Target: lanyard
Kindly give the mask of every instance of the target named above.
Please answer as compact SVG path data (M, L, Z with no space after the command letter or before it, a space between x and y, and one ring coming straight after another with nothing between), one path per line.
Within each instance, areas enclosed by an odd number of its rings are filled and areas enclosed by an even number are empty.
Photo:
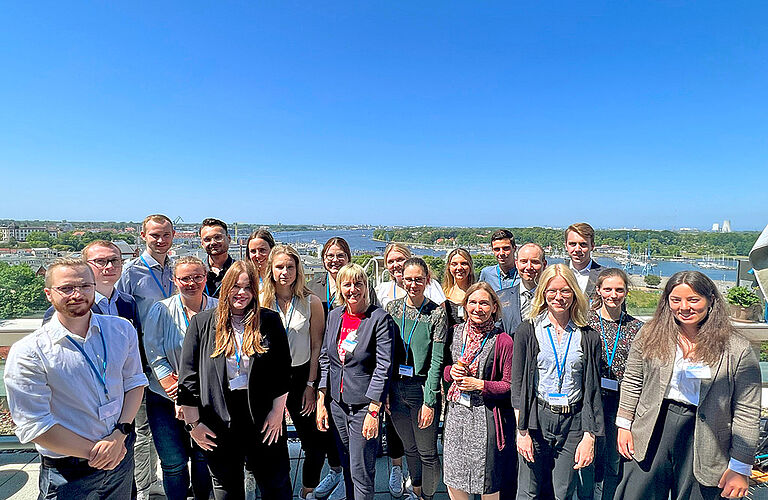
M603 324L603 318L601 313L599 313L601 331L603 339L605 345L608 367L611 368L613 363L614 358L616 353L619 340L621 337L621 330L624 312L622 310L620 317L618 328L612 351L608 355L608 345Z
M413 326L408 337L407 343L406 343L404 331L405 325L405 317L406 305L407 299L404 299L402 316L401 325L400 332L401 330L401 336L405 350L406 356L405 364L406 364L409 356L409 349L414 332L420 318L421 312L424 306L427 302L426 296L418 310L418 315L414 322Z
M222 285L223 281L216 286L216 287L212 295L209 291L209 290L207 282L206 281L206 285L205 289L206 295L213 297L218 293Z
M241 372L241 343L238 343L237 338L237 333L235 333L236 352L235 353L236 362L237 376L240 376Z
M287 322L283 323L287 334L289 329L295 308L296 296L293 296L290 306L288 316ZM285 315L281 312L278 301L276 296L275 301L275 305L278 312L284 319Z
M336 295L335 291L333 295L330 294L330 285L327 281L326 286L326 303L328 304L328 308L329 310L333 308L332 303L333 300L335 300Z
M393 289L392 293L393 295L393 299L394 301L397 297L396 298L397 282L395 281L393 281Z
M467 367L469 367L475 359L482 351L485 344L490 337L491 336L487 333L481 344L480 348L472 357L466 364ZM466 338L465 337L462 347L460 355L462 358L467 342Z
M573 330L570 331L568 341L564 355L563 360L562 367L560 365L556 347L552 336L551 331L549 326L547 326L547 331L553 350L555 358L556 367L558 375L558 392L562 391L562 387L565 373L565 366L567 359L568 352L572 338Z
M106 379L107 359L108 357L106 345L103 332L100 331L100 336L104 352L104 359L102 364L103 374L98 370L92 360L85 351L83 347L69 335L65 336L72 344L84 357L93 372L103 387L105 395L109 400L109 395L106 383Z
M496 269L497 267L497 276L499 283L499 290L501 290L505 287L502 286L502 275L500 267L501 266L497 264ZM517 277L517 273L515 269L515 273L512 277L512 285L509 287L511 288L515 286L515 282Z
M164 298L168 298L170 295L166 293L166 292L160 281L157 277L152 269L142 255L140 258L149 271L152 277L161 291L164 297Z
M186 310L181 300L181 295L177 295L178 299L179 307L181 308L187 329L189 327L190 321L189 323L189 318L186 312ZM205 298L204 296L201 300L200 311L202 311L205 302Z

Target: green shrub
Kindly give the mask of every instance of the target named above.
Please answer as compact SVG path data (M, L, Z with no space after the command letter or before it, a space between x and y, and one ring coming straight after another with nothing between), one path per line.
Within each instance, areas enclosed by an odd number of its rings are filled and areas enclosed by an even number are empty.
M727 299L728 303L742 307L749 307L755 304L759 304L761 300L751 289L741 286L736 286L729 289L727 293Z

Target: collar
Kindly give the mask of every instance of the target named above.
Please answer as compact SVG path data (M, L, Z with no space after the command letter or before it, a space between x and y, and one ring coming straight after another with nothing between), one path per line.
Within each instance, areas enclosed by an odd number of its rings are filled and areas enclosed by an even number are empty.
M103 295L99 292L95 290L95 304L99 304L103 299L107 299L108 303L111 304L115 303L118 297L118 293L116 289L114 287L112 293L111 299Z
M545 329L548 327L554 327L554 325L550 319L546 310L545 310L536 318L535 323L539 328ZM565 328L565 331L571 331L576 330L576 326L572 319L569 319L569 321Z
M591 259L590 262L584 269L580 270L578 270L573 266L572 261L569 261L569 267L574 273L575 274L583 276L587 276L592 268L593 262Z
M232 257L228 254L223 266L219 270L217 276L225 273L234 261ZM210 262L210 255L205 260L206 267L209 273L214 273L213 269L214 269Z
M160 263L153 258L148 251L149 250L145 250L142 254L142 256L146 261L149 266L154 268L158 268L162 269L163 267ZM170 264L170 260L168 256L166 254L166 264Z
M81 339L81 337L73 333L64 327L59 320L58 313L56 311L46 326L49 335L53 343L59 343L69 335L76 339ZM90 312L91 315L88 330L85 339L82 340L83 342L89 339L92 335L101 331L99 322L96 314Z
M515 275L517 270L515 266L514 265L506 272L505 272L501 269L500 264L496 263L496 270L501 272L502 276L505 278L513 278Z
M519 285L519 293L522 295L523 292L529 291L534 294L537 288L536 284L529 290L526 288L521 278Z

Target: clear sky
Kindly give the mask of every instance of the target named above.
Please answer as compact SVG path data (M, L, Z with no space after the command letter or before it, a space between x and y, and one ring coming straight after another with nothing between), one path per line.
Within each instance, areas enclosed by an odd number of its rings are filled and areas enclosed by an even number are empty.
M604 2L363 1L274 1L158 2L11 2L4 4L0 22L0 164L3 173L0 219L136 220L157 211L192 222L207 216L254 223L342 223L485 226L565 225L584 219L597 227L704 228L730 218L734 230L763 228L768 217L768 2L662 1Z

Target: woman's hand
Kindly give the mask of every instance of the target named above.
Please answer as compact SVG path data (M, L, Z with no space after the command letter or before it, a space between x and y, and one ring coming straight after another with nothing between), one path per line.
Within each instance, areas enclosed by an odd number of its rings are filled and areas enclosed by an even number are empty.
M178 405L174 405L175 414L175 418L183 421L185 420L183 407Z
M316 416L316 424L319 431L326 432L329 428L329 424L328 411L325 404L325 389L320 389L317 393Z
M423 404L419 411L418 416L418 426L420 429L424 429L432 425L434 418L434 409Z
M722 489L721 497L728 498L741 498L745 496L748 490L749 485L747 476L738 473L730 469L726 469L717 486Z
M378 436L379 426L379 421L378 417L373 417L372 413L367 413L365 417L362 429L362 434L365 439L374 439Z
M159 380L159 382L165 392L171 400L176 401L178 386L178 376L172 373L166 376Z
M302 399L302 409L300 413L303 416L307 416L314 412L316 407L316 396L314 387L308 386L305 389Z
M261 431L264 435L262 442L270 445L276 442L282 434L282 427L284 416L285 408L281 406L282 407L271 409L266 418Z
M484 380L468 376L466 376L457 381L459 389L464 392L477 391L482 391L484 387Z
M516 441L517 449L518 453L523 457L523 459L530 463L534 463L534 458L533 443L530 434L527 430L518 430L517 435Z
M212 440L217 437L204 423L198 423L190 433L190 435L200 448L207 451L211 451L218 445Z
M199 409L195 406L188 406L184 405L180 407L180 411L177 411L177 415L181 413L182 416L185 423L194 423L200 421Z
M576 449L574 458L575 464L573 468L577 470L589 466L592 462L594 458L594 450L595 438L591 433L585 432L579 444Z
M466 376L466 368L462 367L457 364L452 364L450 371L450 375L452 379L458 382L464 377Z
M634 447L633 438L630 430L619 428L618 430L617 445L619 453L625 458L629 460L633 460L634 451Z

